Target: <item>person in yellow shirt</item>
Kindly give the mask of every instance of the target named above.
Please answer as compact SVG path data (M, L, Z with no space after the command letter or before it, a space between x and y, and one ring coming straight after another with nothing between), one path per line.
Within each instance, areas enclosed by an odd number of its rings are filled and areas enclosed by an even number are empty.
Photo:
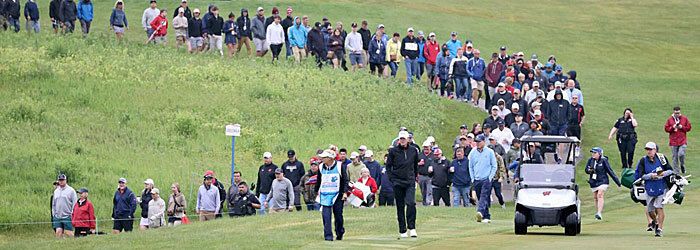
M391 70L391 76L396 77L398 66L401 61L401 55L400 51L401 47L400 34L398 33L394 33L392 38L387 42L386 51L387 49L386 56L386 60L388 63Z

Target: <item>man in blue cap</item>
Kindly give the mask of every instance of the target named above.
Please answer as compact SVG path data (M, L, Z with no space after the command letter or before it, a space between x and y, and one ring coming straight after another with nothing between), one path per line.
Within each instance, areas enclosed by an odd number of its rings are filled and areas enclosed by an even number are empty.
M477 144L477 148L471 150L468 157L469 161L469 172L474 189L478 197L478 203L476 217L476 222L490 223L490 215L489 211L491 188L492 190L491 181L496 173L497 167L497 163L494 151L486 146L485 137L482 133L475 138Z

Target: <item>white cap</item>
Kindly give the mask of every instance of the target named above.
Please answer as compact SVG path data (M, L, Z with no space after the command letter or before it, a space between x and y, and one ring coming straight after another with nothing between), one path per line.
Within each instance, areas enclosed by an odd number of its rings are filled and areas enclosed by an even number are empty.
M154 185L154 181L151 179L146 179L144 182L144 184L147 184Z
M535 116L543 114L541 112L541 111L542 110L535 110L534 113Z
M264 8L262 7L258 7L257 10L257 12L264 10Z
M495 106L492 106L491 110L499 110L498 106L494 105Z
M645 145L645 149L657 149L657 145L653 142L647 142Z
M435 36L435 33L431 32L430 34L429 32L429 37Z
M363 145L362 144L359 148L359 150L364 151L368 150L367 149L367 146Z
M322 153L318 155L321 158L335 158L335 152L329 149L327 149L322 152Z
M434 137L432 136L428 136L426 139L426 141L431 142L429 143L434 143L436 141Z
M500 84L499 82L497 86L500 87L505 87L505 83L504 82L500 82Z
M358 157L359 157L359 153L357 152L352 152L350 155L350 159L354 159Z
M182 8L178 8L178 13L184 13L185 12L184 8L180 7Z
M533 107L537 106L541 106L541 103L536 101L532 103L531 106Z
M151 190L151 194L160 194L160 192L158 188L154 188Z
M272 158L272 154L270 152L266 152L263 154L263 158Z
M426 141L423 142L422 146L425 147L431 147L431 142L430 142L426 140Z
M562 83L560 81L556 81L554 85L556 87L562 87Z
M364 157L373 157L374 155L372 150L367 150L364 155Z
M470 42L466 44L466 47L473 47L473 44Z
M398 135L398 138L407 138L405 139L409 138L410 134L406 131L400 131Z
M540 85L538 81L533 81L532 86L535 87L535 86L539 87Z
M473 133L468 133L467 138L472 138L473 139L475 137Z
M407 32L412 32L415 30L411 27L410 26L407 30Z
M520 107L520 105L519 104L514 102L512 105L511 109L517 109L515 108L519 109Z
M197 8L196 7L193 11L193 13L200 13L200 10Z

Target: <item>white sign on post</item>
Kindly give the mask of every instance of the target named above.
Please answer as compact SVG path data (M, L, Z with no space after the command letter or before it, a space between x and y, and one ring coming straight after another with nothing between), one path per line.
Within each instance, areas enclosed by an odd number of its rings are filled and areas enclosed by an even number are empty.
M226 136L230 136L239 137L241 132L241 128L240 124L230 124L225 126L225 132Z

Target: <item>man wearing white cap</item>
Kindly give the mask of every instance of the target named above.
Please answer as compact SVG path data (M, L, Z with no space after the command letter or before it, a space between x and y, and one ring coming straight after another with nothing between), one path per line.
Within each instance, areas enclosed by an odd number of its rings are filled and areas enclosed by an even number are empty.
M348 175L347 168L343 167L341 163L335 160L335 152L331 150L327 149L317 156L322 160L316 182L315 189L319 194L319 200L322 207L321 209L322 213L324 232L324 239L327 241L333 241L333 235L331 221L331 215L333 215L335 222L335 226L336 240L342 240L345 231L344 227L343 210L344 201L348 198L346 194L348 183Z
M141 219L139 225L140 230L145 230L149 228L149 203L152 198L151 192L154 187L154 183L152 179L146 179L144 182L144 188L142 191L141 197L136 197L142 210L141 213Z
M365 158L365 154L367 150L367 146L363 145L362 144L359 148L358 146L358 151L360 158L360 160L364 162L365 161L364 156Z
M133 224L134 214L136 210L137 206L137 201L136 197L133 193L127 186L127 179L121 177L118 182L118 187L114 194L113 203L114 204L111 218L113 219L114 223L113 230L113 234L118 234L122 231L129 232L133 230Z
M537 81L533 81L532 86L532 88L526 92L524 99L529 103L530 103L536 99L538 95L544 96L544 91L540 89L540 83Z
M270 191L272 183L275 178L275 170L279 167L272 162L272 154L269 152L265 152L263 155L264 164L259 167L255 193L259 200L263 201L267 199L267 195ZM265 214L265 208L261 208L259 212L261 216Z
M674 173L667 159L661 154L657 154L658 146L653 142L647 142L645 146L646 154L638 163L635 173L635 179L643 178L647 197L647 210L648 216L651 220L648 231L654 231L656 237L662 237L665 217L662 200L667 190L667 177Z
M436 34L431 32L428 36L428 40L425 44L423 50L423 56L426 62L425 64L426 70L429 80L429 86L428 84L430 90L435 90L440 85L433 85L435 74L435 70L434 70L437 60L437 58L440 53L441 48L440 44L436 40Z
M181 8L178 8L176 12L177 15L173 18L173 27L175 31L176 41L176 48L180 48L183 44L186 44L187 38L186 40L188 25L188 20L186 16L185 18L185 9Z
M386 162L389 179L393 184L393 188L395 196L397 212L397 217L399 228L400 238L405 238L409 236L413 237L417 237L416 227L415 223L416 217L415 194L415 180L417 176L419 156L419 150L409 145L409 133L406 131L401 131L398 136L399 140L397 146L390 149Z
M378 161L374 160L374 154L372 150L367 150L364 154L364 163L366 167L370 170L370 175L376 182L378 187L381 186L382 167L379 163Z
M160 196L160 191L156 188L152 188L151 193L152 198L148 204L148 212L149 228L155 228L162 227L165 223L165 202Z
M417 60L419 56L418 39L414 35L414 30L411 26L407 30L407 36L402 39L400 53L404 57L406 68L406 81L409 86L412 86L413 81L412 78L414 77L419 78L418 74L419 72L418 64Z

